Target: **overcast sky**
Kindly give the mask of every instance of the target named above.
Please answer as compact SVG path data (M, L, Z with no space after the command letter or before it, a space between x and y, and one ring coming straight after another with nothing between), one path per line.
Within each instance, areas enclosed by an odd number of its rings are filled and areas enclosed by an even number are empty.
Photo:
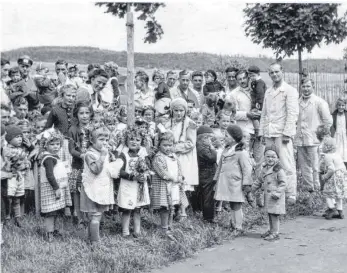
M91 2L77 2L73 3L44 1L44 2L14 1L16 2L2 2L1 7L2 12L1 19L1 50L6 50L29 46L90 46L119 51L126 50L126 36L125 21L104 13L104 8L97 7ZM203 52L227 54L241 54L249 56L258 56L259 54L273 56L273 52L253 43L245 36L243 24L244 20L242 10L246 5L241 2L236 3L229 1L201 1L182 2L168 2L165 8L158 12L157 17L165 32L163 38L155 44L144 44L143 39L145 32L143 22L135 22L135 51L153 53L178 52ZM304 58L331 58L342 59L342 49L347 46L347 39L342 44L318 47L310 54L304 54ZM343 4L339 11L341 14L347 10L347 4Z

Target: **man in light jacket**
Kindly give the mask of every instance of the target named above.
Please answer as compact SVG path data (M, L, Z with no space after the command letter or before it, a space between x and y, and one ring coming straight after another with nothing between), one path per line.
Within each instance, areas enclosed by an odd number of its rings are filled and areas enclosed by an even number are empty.
M299 116L297 126L297 131L295 139L295 143L297 147L298 164L302 174L303 184L306 190L310 192L320 189L320 186L318 172L318 152L317 150L319 143L315 133L316 130L319 125L324 125L330 128L332 124L332 116L331 116L328 104L325 100L313 94L314 88L314 83L312 79L306 78L301 83L302 96L299 100Z
M280 64L276 63L270 64L269 74L273 82L273 86L266 90L261 117L259 135L263 137L265 142L266 146L273 144L275 145L278 151L281 163L287 175L287 181L286 196L290 204L294 204L296 201L296 187L297 183L296 166L294 157L293 138L296 134L296 124L298 117L299 110L298 97L298 91L283 80L283 70Z

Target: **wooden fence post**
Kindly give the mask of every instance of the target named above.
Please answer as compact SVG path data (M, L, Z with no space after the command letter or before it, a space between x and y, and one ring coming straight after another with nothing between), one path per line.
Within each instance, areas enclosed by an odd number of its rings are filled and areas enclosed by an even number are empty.
M128 127L130 124L130 126L134 125L135 120L134 93L134 37L134 27L133 14L131 11L131 5L129 2L127 5L127 19L126 23L127 31L127 94L128 92L127 97L128 98L127 105L127 112L128 116L127 121Z
M35 212L36 216L39 216L40 214L40 187L39 182L38 163L36 159L34 162L33 172L34 174L35 185L34 183L35 201Z

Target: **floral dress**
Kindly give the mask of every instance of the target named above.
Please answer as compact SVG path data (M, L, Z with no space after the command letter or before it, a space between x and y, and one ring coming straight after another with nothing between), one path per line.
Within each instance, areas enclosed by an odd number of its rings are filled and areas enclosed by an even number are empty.
M347 141L346 122L347 122L344 114L342 115L337 114L336 119L336 131L335 136L337 148L337 150L340 154L344 162L347 162Z

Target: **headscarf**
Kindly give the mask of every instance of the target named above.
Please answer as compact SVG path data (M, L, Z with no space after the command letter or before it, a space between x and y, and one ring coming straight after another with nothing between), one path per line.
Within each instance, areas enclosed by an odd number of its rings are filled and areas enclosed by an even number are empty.
M173 110L180 106L184 108L187 113L188 106L186 100L185 100L182 98L175 98L177 99L173 99L170 104L170 109Z

